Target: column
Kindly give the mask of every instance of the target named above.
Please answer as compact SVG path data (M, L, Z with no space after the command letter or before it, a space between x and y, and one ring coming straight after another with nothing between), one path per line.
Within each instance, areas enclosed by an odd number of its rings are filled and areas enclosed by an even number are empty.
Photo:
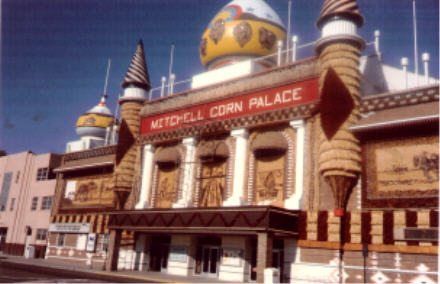
M264 270L267 268L272 267L272 255L273 237L271 233L263 232L259 232L261 233L257 233L257 274L256 283L264 283Z
M195 155L195 151L197 142L195 137L191 137L183 139L182 143L186 148L186 152L184 164L184 178L182 186L182 195L180 199L173 205L174 208L178 208L187 207L192 204L192 192L194 180L194 173Z
M141 185L138 203L135 205L135 209L141 209L149 207L148 201L150 197L150 192L151 186L152 176L154 165L154 154L155 148L152 144L144 145L143 151L143 155L142 176Z
M105 266L106 271L113 271L117 270L117 266L118 262L120 245L121 239L122 230L110 230L110 234L108 248L107 256Z
M286 208L291 209L301 209L301 203L303 195L304 159L305 130L305 125L304 120L294 120L290 122L290 126L295 130L296 134L296 140L295 175L295 192L286 200L285 205L286 203Z
M248 141L248 133L247 129L241 128L243 129L236 129L231 131L231 136L235 138L235 156L234 167L233 182L232 195L222 204L225 206L241 206L244 202L244 187L246 168L247 143Z

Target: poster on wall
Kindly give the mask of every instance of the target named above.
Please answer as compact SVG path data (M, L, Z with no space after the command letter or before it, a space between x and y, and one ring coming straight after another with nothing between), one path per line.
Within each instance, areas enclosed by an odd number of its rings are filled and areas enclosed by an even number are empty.
M218 207L222 206L223 202L225 186L226 168L226 162L219 162L217 163L207 163L203 165L202 170L202 182L200 192L200 202L199 200L200 207Z
M368 179L367 200L375 200L406 197L410 199L437 196L439 185L439 160L438 137L424 137L401 140L397 142L392 140L388 141L377 142L369 144L366 153L367 179Z
M256 183L254 197L254 204L259 205L276 205L283 206L284 194L284 185L285 173L284 169L285 165L285 158L286 157L282 156L277 158L271 159L256 159L256 176L255 174Z
M159 176L156 193L155 202L155 206L158 208L171 208L177 197L178 176L179 170L178 172L178 167L173 167L169 168L161 168L159 171Z
M68 180L66 183L64 194L61 204L63 209L70 208L79 208L112 207L114 198L112 180L112 175L107 175L105 176L100 176Z
M243 252L241 249L227 248L223 248L222 259L221 263L223 264L221 265L234 266L241 266L242 262L242 256Z

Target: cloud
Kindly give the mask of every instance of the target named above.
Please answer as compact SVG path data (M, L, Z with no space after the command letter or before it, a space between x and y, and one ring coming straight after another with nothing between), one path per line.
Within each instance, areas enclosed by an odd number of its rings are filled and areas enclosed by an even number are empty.
M14 129L15 127L15 125L8 119L6 119L4 124L3 127L7 129Z

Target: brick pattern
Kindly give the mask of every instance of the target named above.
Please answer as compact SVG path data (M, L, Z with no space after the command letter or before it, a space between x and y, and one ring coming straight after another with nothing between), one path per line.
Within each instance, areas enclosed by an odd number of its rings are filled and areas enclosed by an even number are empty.
M108 146L105 146L92 149L88 150L81 151L63 154L63 163L66 162L77 160L87 159L91 158L98 157L115 154L116 152L116 145L112 145Z
M423 228L438 228L438 210L420 210L418 211L400 210L394 211L370 211L366 212L356 211L346 212L343 222L345 224L344 228L340 229L341 218L334 216L333 211L301 211L298 227L299 239L304 240L330 242L339 242L342 231L344 243L358 244L363 243L378 245L413 246L437 246L439 242L406 241L394 240L394 230L397 228L414 227Z
M410 91L406 90L397 92L389 93L385 95L372 96L368 97L362 99L360 107L360 111L364 113L397 107L399 107L417 104L430 102L439 100L439 90L438 85L429 88L425 88L424 86L422 90L414 90Z

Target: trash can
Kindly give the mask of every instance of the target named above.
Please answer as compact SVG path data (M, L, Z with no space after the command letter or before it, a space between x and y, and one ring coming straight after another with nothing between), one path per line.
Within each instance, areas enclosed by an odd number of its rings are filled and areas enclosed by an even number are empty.
M264 283L280 283L280 276L279 269L275 268L266 268L264 271Z

